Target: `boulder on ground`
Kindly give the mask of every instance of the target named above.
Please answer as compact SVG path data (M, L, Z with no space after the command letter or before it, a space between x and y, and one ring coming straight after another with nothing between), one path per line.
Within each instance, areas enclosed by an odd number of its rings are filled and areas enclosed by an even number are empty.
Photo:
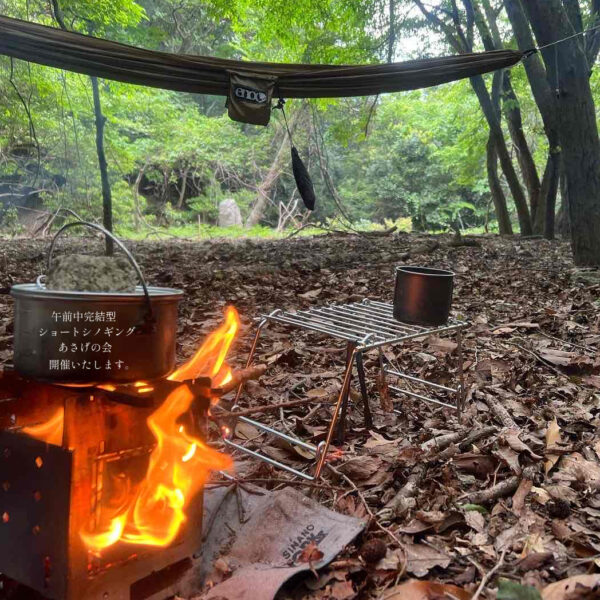
M242 216L239 207L233 198L228 198L221 201L219 205L218 225L221 227L242 226Z

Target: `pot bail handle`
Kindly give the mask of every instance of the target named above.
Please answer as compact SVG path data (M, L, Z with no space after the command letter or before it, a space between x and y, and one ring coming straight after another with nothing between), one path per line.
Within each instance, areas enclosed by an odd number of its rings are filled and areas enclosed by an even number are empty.
M55 244L60 234L70 228L78 226L84 226L99 231L107 237L111 238L124 253L135 271L142 287L145 297L148 312L145 318L146 323L150 324L154 322L153 310L150 297L145 279L141 270L134 257L121 240L102 226L98 224L84 221L75 221L63 225L56 233L51 243L48 254L47 265L48 272L50 271Z

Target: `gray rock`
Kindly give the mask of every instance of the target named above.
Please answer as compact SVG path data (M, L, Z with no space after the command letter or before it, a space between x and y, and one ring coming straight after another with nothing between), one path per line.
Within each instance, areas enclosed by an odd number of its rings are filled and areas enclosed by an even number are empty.
M218 225L221 227L242 226L242 219L240 210L235 200L230 198L221 201L219 205Z
M134 292L137 281L137 275L128 260L122 256L111 257L71 254L54 259L49 273L46 278L46 288L53 290L102 292Z

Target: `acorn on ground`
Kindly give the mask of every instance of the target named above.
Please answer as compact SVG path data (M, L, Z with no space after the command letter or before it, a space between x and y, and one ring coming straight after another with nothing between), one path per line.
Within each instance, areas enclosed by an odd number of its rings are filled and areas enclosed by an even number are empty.
M570 504L567 500L559 499L551 499L546 505L547 511L550 517L560 519L564 519L568 517L571 513L571 509Z
M378 538L372 538L372 539L365 541L360 548L359 554L367 564L372 564L377 563L386 556L387 547L384 541Z

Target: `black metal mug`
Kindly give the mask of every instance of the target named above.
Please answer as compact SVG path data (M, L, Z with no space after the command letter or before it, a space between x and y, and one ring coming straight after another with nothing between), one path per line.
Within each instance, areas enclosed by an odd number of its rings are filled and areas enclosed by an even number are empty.
M414 266L401 266L396 268L396 275L393 314L395 319L406 323L427 326L437 326L445 324L448 319L452 301L454 272L446 270Z

